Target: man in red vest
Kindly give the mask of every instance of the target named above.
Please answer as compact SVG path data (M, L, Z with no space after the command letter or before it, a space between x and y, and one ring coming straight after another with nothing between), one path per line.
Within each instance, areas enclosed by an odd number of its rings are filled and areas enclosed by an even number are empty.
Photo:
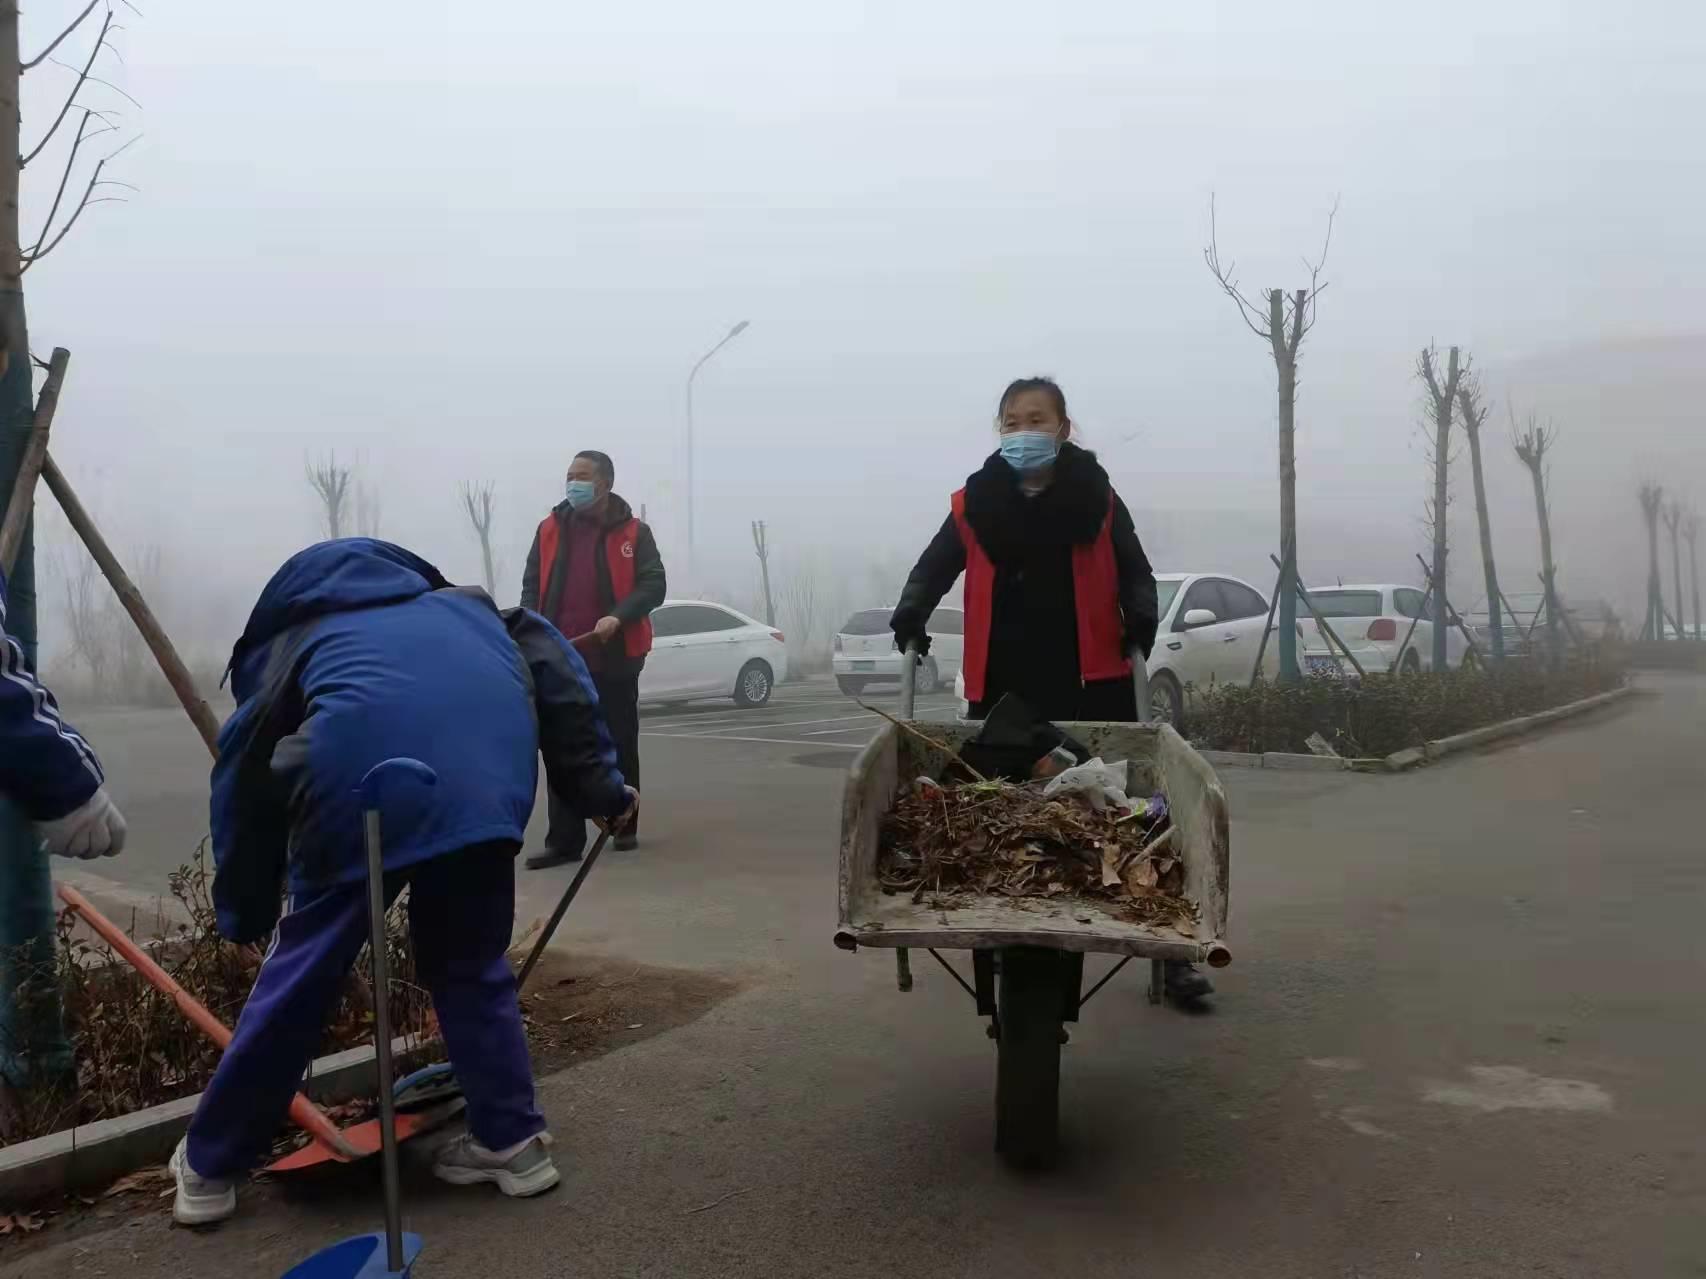
M576 644L594 681L626 782L639 789L638 677L653 643L649 614L665 600L666 573L651 531L613 491L614 465L608 454L588 449L577 454L567 470L565 497L539 525L524 572L520 604L543 615ZM553 792L549 796L549 829L544 850L526 859L528 869L540 869L581 859L586 841L586 821ZM637 818L614 841L616 850L632 849L637 844Z

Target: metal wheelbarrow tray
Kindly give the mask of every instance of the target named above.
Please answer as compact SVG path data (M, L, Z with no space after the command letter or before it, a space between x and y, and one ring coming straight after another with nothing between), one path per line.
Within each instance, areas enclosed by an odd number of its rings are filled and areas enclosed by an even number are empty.
M1021 898L956 894L952 900L934 905L929 896L915 903L911 893L886 893L876 880L880 823L901 792L922 774L941 779L949 766L939 751L888 723L858 756L846 781L839 852L838 923L834 941L842 948L994 949L1023 946L1164 960L1204 961L1219 968L1231 960L1223 938L1228 911L1229 833L1225 795L1211 766L1170 725L1082 723L1061 726L1108 762L1130 761L1133 795L1165 794L1176 833L1170 850L1184 865L1184 895L1199 907L1199 919L1192 933L1131 922L1103 902L1078 898ZM956 751L979 731L977 724L918 723L920 730Z

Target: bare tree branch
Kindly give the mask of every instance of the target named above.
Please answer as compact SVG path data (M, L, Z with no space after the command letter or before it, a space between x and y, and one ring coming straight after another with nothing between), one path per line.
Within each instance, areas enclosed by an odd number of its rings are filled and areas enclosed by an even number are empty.
M1235 274L1235 262L1222 266L1218 251L1215 199L1211 192L1210 209L1211 232L1209 241L1203 251L1204 260L1222 289L1237 305L1240 316L1255 335L1264 340L1270 340L1271 332L1256 322L1255 318L1262 315L1263 309L1259 307L1238 289Z
M91 0L81 12L43 51L34 58L21 64L19 73L26 72L40 64L50 56L56 48L80 26L103 0Z
M122 153L138 139L132 139L97 163L79 204L57 234L42 247L40 239L31 251L23 255L23 265L20 272L27 271L31 265L48 255L61 242L74 226L85 209L94 204L109 202L127 202L121 197L95 197L94 192L102 183L100 177L105 165ZM44 225L43 236L47 234L49 228Z
M20 160L19 168L26 167L48 144L72 108L81 89L99 53L113 19L112 11L108 9L99 37L92 48L87 61L79 72L77 80L48 131L33 149ZM56 65L66 65L55 59Z
M117 127L109 125L91 134L86 134L87 126L94 113L86 109L78 130L49 211L44 221L42 232L26 252L26 256L39 250L53 224L64 196L80 147L84 142L105 132L117 131Z
M91 75L86 75L87 82L99 85L119 94L139 110L143 109L142 104L125 90L112 82L103 78ZM69 71L78 69L58 59L53 59L54 64L63 67ZM104 46L116 53L116 49L109 42L102 40Z

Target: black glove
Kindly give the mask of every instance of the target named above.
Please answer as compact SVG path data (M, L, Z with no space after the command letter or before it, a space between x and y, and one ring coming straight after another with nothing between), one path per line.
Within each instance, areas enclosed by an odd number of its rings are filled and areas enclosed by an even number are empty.
M923 657L929 653L932 639L927 632L899 626L895 632L895 645L897 650L904 653L909 644L916 645L918 656Z

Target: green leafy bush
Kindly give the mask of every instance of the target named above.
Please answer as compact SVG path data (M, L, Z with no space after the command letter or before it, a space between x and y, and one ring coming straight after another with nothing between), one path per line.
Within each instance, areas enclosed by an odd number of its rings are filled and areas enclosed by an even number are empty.
M1537 712L1622 686L1626 677L1621 660L1601 650L1578 651L1556 669L1537 663L1511 661L1495 673L1473 665L1437 674L1373 675L1360 682L1316 675L1290 686L1259 680L1252 686L1218 685L1200 693L1187 726L1192 740L1199 748L1255 752L1305 752L1308 737L1317 732L1345 757L1376 757L1482 726Z

